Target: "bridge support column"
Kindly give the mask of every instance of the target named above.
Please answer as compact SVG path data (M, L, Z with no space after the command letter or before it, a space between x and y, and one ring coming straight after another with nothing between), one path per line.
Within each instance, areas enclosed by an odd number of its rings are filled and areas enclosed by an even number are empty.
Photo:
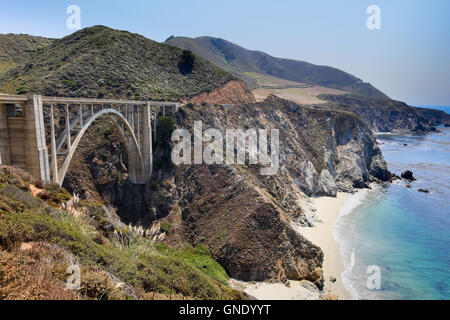
M45 130L43 116L42 97L38 95L31 95L24 106L25 128L25 164L28 172L45 183L50 183L50 169L48 151L46 143Z
M56 135L55 137L54 111L54 106L52 103L50 108L51 129L51 142L52 160L51 165L52 179L54 183L59 184L58 161L57 158Z
M151 180L152 172L153 161L152 138L152 133L151 110L151 106L149 102L143 108L142 126L143 134L142 153L144 164L145 173L144 175L146 183Z
M7 116L6 105L2 104L0 104L0 164L3 165L10 165L12 164L11 157L9 131L8 120Z
M153 132L154 137L154 141L158 140L157 139L157 134L156 130L157 126L157 118L158 116L156 106L153 107L154 123L154 134Z

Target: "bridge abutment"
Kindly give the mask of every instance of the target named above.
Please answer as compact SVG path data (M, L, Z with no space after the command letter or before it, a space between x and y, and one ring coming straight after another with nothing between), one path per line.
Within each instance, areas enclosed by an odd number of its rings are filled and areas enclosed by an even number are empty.
M46 143L42 104L42 97L38 95L31 95L26 98L17 99L14 97L8 98L0 103L0 158L1 164L13 166L20 168L46 183L50 182L50 169L48 155L48 151Z

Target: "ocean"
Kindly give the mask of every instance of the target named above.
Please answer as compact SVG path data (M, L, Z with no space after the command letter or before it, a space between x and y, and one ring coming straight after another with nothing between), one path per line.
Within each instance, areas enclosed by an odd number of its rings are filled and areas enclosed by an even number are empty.
M343 283L354 299L399 299L403 300L414 299L424 300L433 299L450 299L450 128L440 127L441 132L422 136L388 134L376 135L391 172L398 174L407 169L412 170L418 181L411 183L411 188L407 188L405 181L398 181L385 188L376 187L371 190L363 190L349 197L342 208L335 225L334 237L341 246L341 251L346 269L342 276ZM430 194L418 192L420 188L429 190ZM445 111L450 111L450 106Z

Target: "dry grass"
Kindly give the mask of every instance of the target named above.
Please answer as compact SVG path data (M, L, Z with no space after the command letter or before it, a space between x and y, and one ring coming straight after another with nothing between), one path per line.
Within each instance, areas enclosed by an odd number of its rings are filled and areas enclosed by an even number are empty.
M153 292L149 292L142 295L142 300L178 300L176 301L186 300L190 301L197 300L194 298L189 296L185 296L180 294L171 294L167 295L159 293Z
M19 168L1 165L0 166L0 187L7 185L14 185L23 190L27 190L29 185L34 180L29 174Z
M86 299L103 300L123 300L127 298L121 289L120 284L117 284L113 281L108 273L100 270L97 268L91 266L89 267L82 268L81 279L81 287L79 292L82 297Z
M331 94L336 95L345 94L346 92L338 90L317 86L311 86L313 87L304 88L300 87L296 88L260 88L253 90L253 92L257 101L261 101L268 97L271 93L281 98L295 102L299 104L307 105L316 104L323 104L328 102L317 97L322 94Z
M75 300L79 298L75 293L67 289L64 282L57 279L52 272L55 262L54 258L49 253L50 249L40 244L34 244L30 250L30 246L22 246L28 250L21 251L17 250L10 252L0 250L0 300Z

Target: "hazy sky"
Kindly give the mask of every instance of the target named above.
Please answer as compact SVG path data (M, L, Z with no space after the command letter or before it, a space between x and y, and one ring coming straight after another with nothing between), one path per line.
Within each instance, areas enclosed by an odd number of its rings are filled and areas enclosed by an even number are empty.
M297 59L317 64L333 66L355 75L372 84L393 98L405 101L413 105L450 105L450 0L423 1L419 0L318 0L314 1L290 0L228 0L224 1L208 0L69 0L9 0L0 0L0 33L25 33L50 37L61 37L74 32L66 27L67 7L73 4L81 8L81 28L100 24L141 34L156 41L163 41L171 35L195 37L204 35L220 37L250 49L260 50L279 57ZM369 5L378 5L381 10L381 30L369 30L366 26L367 15L366 10Z

